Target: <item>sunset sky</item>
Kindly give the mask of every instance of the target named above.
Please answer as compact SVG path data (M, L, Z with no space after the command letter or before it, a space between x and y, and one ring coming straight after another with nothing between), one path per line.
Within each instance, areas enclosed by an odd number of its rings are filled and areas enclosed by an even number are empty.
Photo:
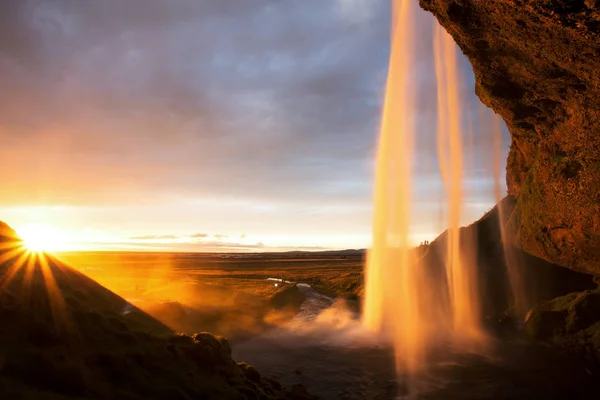
M390 0L25 0L1 0L0 7L0 167L2 171L0 218L18 230L41 227L73 248L104 249L211 251L250 251L364 247L370 244L371 194L374 158L389 54ZM441 230L441 191L435 156L436 99L434 67L431 58L432 17L422 12L423 44L418 53L423 75L418 77L422 92L417 165L415 241L434 238ZM488 114L474 95L472 71L463 58L465 112L472 124L474 157L466 184L465 223L480 217L494 202ZM510 140L504 130L502 148L504 161Z

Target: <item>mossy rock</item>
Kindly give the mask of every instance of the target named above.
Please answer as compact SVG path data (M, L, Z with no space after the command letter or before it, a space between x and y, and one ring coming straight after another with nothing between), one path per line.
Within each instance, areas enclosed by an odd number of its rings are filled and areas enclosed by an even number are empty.
M566 319L569 314L565 311L544 311L540 310L532 313L526 320L526 333L531 337L537 339L548 339L565 333Z
M261 375L260 373L256 368L249 364L244 362L241 362L236 365L240 368L240 369L245 377L249 380L256 383L260 383L261 381Z
M586 345L590 345L597 350L600 350L600 290L588 290L559 297L541 304L530 311L526 320L526 333L533 338L559 340L572 339Z

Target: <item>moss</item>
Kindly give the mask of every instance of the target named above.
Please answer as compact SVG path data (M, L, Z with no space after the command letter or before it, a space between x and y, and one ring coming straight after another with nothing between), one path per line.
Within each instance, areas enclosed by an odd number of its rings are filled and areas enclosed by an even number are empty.
M518 228L517 241L523 248L535 255L547 260L551 259L555 251L555 245L549 234L547 216L542 206L544 203L544 195L540 189L544 186L539 181L537 167L533 166L529 171L521 188L521 192L511 218L511 224Z
M551 340L566 343L577 343L581 346L589 348L600 356L600 289L573 293L542 303L531 310L526 321L526 333L533 338Z
M515 211L518 219L519 233L519 239L522 241L527 241L532 236L536 236L536 232L542 223L541 219L537 211L538 209L538 203L542 197L538 187L536 186L535 177L535 170L533 167L529 172L521 188L521 194L518 199Z

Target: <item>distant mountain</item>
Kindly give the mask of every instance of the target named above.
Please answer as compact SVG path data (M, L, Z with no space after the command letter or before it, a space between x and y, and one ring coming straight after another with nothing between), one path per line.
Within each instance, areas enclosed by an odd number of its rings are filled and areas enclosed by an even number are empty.
M280 254L293 255L298 255L321 256L361 256L367 253L365 249L345 249L343 250L333 250L311 251L298 251L300 250L293 251L289 251ZM277 253L268 253L271 254L279 254Z

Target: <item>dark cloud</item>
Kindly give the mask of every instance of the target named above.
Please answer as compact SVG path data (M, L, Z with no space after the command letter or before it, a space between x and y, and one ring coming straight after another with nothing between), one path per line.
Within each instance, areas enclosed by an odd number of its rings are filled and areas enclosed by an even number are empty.
M3 18L0 53L0 86L13 95L0 97L0 135L6 139L2 157L7 166L16 166L23 157L35 158L33 165L15 168L6 185L13 188L26 181L31 185L28 195L11 190L13 201L29 199L54 203L82 203L116 201L159 187L166 191L197 195L199 189L230 195L285 198L299 187L312 188L304 193L314 199L328 195L322 189L335 185L342 196L356 196L358 191L342 184L356 179L357 173L366 179L368 172L360 162L369 157L374 141L387 54L388 2L372 2L369 24L357 25L340 11L338 2L253 0L241 1L146 0L89 2L61 0L2 1L0 11Z

